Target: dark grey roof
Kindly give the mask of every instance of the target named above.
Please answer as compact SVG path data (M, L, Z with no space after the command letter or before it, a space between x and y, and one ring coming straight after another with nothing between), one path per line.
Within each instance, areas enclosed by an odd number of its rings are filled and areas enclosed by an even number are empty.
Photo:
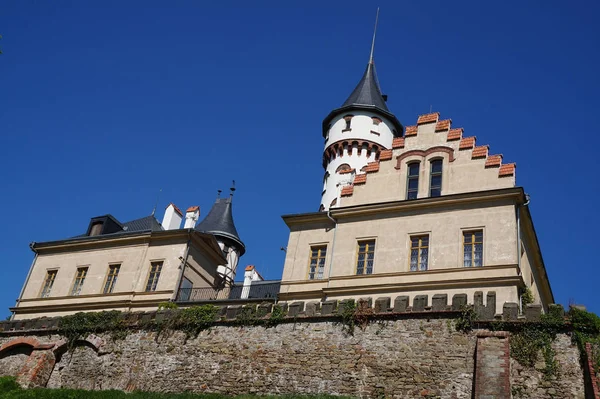
M232 241L237 245L240 252L240 256L244 254L245 250L245 246L239 237L238 233L234 224L232 213L232 204L231 197L226 198L217 198L211 209L207 215L195 228L198 231L212 234L218 238L223 237Z
M353 91L340 108L335 109L323 120L323 137L326 137L330 122L337 115L344 112L348 112L352 110L366 110L378 113L390 120L394 126L395 130L395 134L398 138L403 135L403 126L393 113L389 111L381 91L375 70L375 66L373 62L369 62L365 71L360 81Z
M148 230L153 231L160 231L164 229L161 225L153 215L145 217L133 220L128 222L122 223L124 231L130 232L135 231L144 231Z
M354 90L342 105L342 107L353 105L360 105L373 106L383 111L390 112L383 97L378 83L374 63L369 62L362 78Z

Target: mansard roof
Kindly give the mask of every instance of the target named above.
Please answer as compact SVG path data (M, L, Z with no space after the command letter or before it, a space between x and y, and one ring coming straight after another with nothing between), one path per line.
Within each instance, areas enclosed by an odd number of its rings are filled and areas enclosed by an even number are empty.
M232 213L232 197L226 198L217 198L213 206L207 215L195 228L198 231L212 234L217 237L217 239L221 237L234 242L237 246L240 252L240 256L245 253L245 246L241 240L234 224Z
M395 128L397 136L402 136L403 130L403 126L395 116L389 110L386 103L386 97L382 94L377 77L374 62L370 61L361 79L358 84L340 108L335 109L323 120L323 136L325 137L329 124L333 118L341 113L353 110L365 110L374 112L382 115L391 121Z

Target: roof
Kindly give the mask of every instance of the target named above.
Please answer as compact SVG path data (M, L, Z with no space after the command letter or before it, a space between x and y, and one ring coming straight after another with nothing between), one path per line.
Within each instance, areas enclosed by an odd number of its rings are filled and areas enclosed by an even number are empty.
M373 106L384 111L389 112L388 108L381 92L377 79L374 63L369 62L362 78L354 90L342 105L342 107L353 105L362 105Z
M128 222L122 223L124 230L128 232L139 231L148 231L146 230L155 231L159 231L164 229L161 225L153 215L145 217L133 220Z
M214 235L218 238L225 238L235 243L240 251L240 256L245 253L245 246L241 240L234 224L232 213L232 197L226 198L217 198L211 209L207 215L195 228L197 231L209 233Z
M381 92L376 73L374 63L370 61L361 79L358 84L340 108L334 110L323 120L323 136L325 137L328 126L332 119L340 113L350 111L354 109L361 110L368 110L382 115L391 121L395 128L397 136L401 136L403 132L403 126L399 121L389 110L384 97Z

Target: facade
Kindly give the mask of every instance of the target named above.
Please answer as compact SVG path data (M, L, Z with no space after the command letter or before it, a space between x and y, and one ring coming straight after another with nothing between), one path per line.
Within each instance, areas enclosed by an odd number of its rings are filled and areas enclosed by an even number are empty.
M232 198L218 198L205 219L196 225L200 215L199 207L190 207L186 212L184 225L181 229L183 214L173 203L167 207L162 224L152 216L122 223L110 214L92 218L84 235L64 240L30 244L35 257L16 306L10 309L15 320L46 316L58 316L83 311L117 310L122 311L138 311L155 310L161 302L180 300L179 295L187 289L207 289L213 291L221 291L232 284L239 259L245 252L245 248L236 231L232 215Z
M371 60L359 84L341 107L332 111L323 121L323 135L326 139L323 160L325 175L319 212L282 216L290 230L279 300L317 300L404 295L412 298L416 295L467 292L471 304L476 291L495 291L497 295L497 313L501 313L504 302L519 302L522 294L530 289L535 301L546 309L553 297L528 207L529 201L523 189L516 185L515 163L503 163L503 155L493 155L487 145L477 145L475 137L466 137L462 128L453 128L451 119L440 119L439 112L419 116L415 125L404 128L388 108L377 82L374 65Z

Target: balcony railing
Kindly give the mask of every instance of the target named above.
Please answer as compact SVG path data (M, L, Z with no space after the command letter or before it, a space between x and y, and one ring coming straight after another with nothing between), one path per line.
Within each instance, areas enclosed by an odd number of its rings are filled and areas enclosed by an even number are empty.
M236 284L231 287L226 287L219 289L210 287L198 288L181 288L178 293L177 302L193 302L216 301L241 300L256 299L267 299L276 300L278 296L280 288L280 281L275 282L256 282L250 285L246 286Z

